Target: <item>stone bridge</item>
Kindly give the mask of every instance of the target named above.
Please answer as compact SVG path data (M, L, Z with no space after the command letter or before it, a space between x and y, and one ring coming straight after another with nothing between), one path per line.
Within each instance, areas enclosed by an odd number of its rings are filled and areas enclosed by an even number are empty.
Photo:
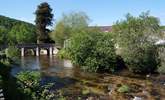
M47 50L47 54L50 56L54 55L53 54L53 50L56 48L58 49L62 48L59 46L55 46L55 44L47 43L39 43L41 44L33 43L29 44L31 43L27 44L18 44L14 47L20 48L18 49L21 49L21 56L25 56L25 51L29 49L32 49L35 53L36 56L39 56L40 54L40 50L43 49ZM8 47L7 45L2 45L4 46L0 46L0 50L2 50Z
M38 56L40 55L40 50L42 49L46 49L49 56L52 56L53 54L53 49L55 48L55 44L45 43L41 44L18 44L17 47L18 48L22 49L21 50L21 56L24 56L25 54L25 50L32 49L35 51L35 55Z

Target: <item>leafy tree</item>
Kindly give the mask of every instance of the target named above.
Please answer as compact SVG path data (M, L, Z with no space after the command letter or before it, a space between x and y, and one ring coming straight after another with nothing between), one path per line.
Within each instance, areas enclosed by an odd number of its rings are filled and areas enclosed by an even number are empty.
M10 44L14 44L13 43L15 44L22 43L35 43L36 37L35 31L35 27L30 27L29 25L25 24L16 24L16 25L12 27L12 28L8 34L8 40Z
M117 43L119 46L120 50L120 54L124 59L129 69L134 72L144 72L144 73L148 72L152 72L156 69L159 62L158 60L158 56L157 47L155 46L155 42L157 38L159 35L159 28L160 30L159 24L159 20L151 15L150 17L148 12L144 13L143 13L138 17L134 17L129 14L127 14L126 18L127 19L116 22L117 23L113 26L113 30L115 34L116 32L116 39Z
M65 40L69 39L71 36L77 33L86 32L88 28L89 18L84 12L72 12L68 14L63 14L62 18L60 19L56 25L54 31L50 34L52 35L50 35L52 39L61 45L63 45Z
M66 38L67 40L68 36L67 29L66 30L63 22L58 22L56 26L55 32L54 30L50 35L51 38L55 41L56 41L57 44L62 45L63 45L63 44Z
M36 23L37 33L38 37L36 38L38 38L38 42L47 42L45 41L49 40L48 29L46 29L46 27L52 25L53 14L52 13L52 9L51 9L49 4L45 2L44 2L40 4L37 9L35 13L36 17L35 21Z
M15 45L15 44L20 43L30 43L34 42L32 43L36 42L36 37L35 26L33 24L18 20L10 18L3 16L0 15L0 44L4 45L5 44L11 44L11 43Z
M114 72L116 68L116 57L114 45L114 42L112 38L111 34L105 33L89 33L91 34L85 33L79 33L81 34L77 34L72 37L70 42L71 42L67 49L66 50L69 54L71 59L73 62L74 63L80 65L82 69L87 70L85 71L96 72L110 72L108 71Z
M1 27L0 28L0 45L2 45L6 44L6 40L7 30L5 28Z

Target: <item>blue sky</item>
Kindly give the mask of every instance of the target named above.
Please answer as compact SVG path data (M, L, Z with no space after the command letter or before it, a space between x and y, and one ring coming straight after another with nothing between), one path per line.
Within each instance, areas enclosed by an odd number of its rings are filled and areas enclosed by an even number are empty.
M165 25L165 0L1 0L0 7L0 15L3 15L17 19L18 19L29 22L34 23L35 16L34 13L37 7L41 2L45 2L45 1L49 3L53 10L54 15L54 19L57 20L60 18L63 13L67 13L73 11L84 11L88 15L91 20L90 26L91 25L111 25L117 20L124 18L124 15L129 12L130 13L135 16L139 15L142 12L149 10L151 15L155 16L159 18L161 22L161 25Z

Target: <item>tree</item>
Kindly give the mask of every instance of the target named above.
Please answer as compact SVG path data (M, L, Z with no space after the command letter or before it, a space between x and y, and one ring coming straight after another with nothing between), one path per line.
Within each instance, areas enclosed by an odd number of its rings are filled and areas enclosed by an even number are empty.
M89 20L90 20L88 16L83 12L72 12L68 14L63 14L62 18L60 19L56 25L54 30L51 34L51 38L55 41L61 45L63 45L63 44L65 40L70 38L73 35L77 33L86 32L88 28Z
M34 43L36 42L36 38L35 25L33 25L33 24L18 20L3 16L0 15L0 44L2 45L6 44L5 45L9 44L8 45L12 43L12 44L16 45L14 44L23 43Z
M16 24L16 25L12 27L12 28L8 34L8 38L9 44L13 44L24 43L35 43L36 41L35 27L31 27L27 24Z
M149 12L145 12L147 13L143 13L138 17L134 17L129 14L127 14L126 19L121 21L115 22L117 23L113 26L113 30L115 34L116 32L116 39L117 43L119 46L120 50L120 54L123 58L125 62L126 62L129 69L134 72L146 73L155 71L159 62L158 59L158 53L157 48L155 45L155 40L156 42L158 35L159 37L159 28L160 30L159 20L156 18L152 16L149 16Z
M0 28L0 45L2 45L6 44L6 42L7 30L5 28L1 27Z
M46 29L47 26L51 26L52 24L53 17L52 10L53 9L51 9L49 4L45 2L44 2L40 4L37 9L35 13L36 17L35 21L37 30L37 36L38 34L37 39L38 44L40 42L47 42L49 40L48 29Z

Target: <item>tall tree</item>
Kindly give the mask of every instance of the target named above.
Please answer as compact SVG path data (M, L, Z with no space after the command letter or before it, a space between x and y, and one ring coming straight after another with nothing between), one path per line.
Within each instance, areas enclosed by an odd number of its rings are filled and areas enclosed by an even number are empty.
M82 12L72 12L68 14L63 14L62 18L58 21L53 32L50 34L52 39L57 43L61 45L63 45L64 41L68 39L73 35L76 33L86 32L88 28L88 25L90 20L88 16L87 17L86 13Z
M48 29L45 27L53 25L52 24L53 17L52 10L49 4L45 2L44 2L39 5L38 6L38 7L35 13L36 17L35 21L36 25L36 28L38 29L36 29L38 37L37 35L37 43L41 43L45 42L44 43L48 41L49 37L48 33Z
M157 48L155 45L156 40L157 42L157 36L158 38L160 33L159 30L160 28L159 21L157 18L149 15L149 12L145 12L147 13L142 13L140 16L136 17L132 16L129 14L128 13L125 20L118 21L114 26L113 24L113 30L115 34L116 32L116 39L117 43L119 46L120 55L121 55L127 64L128 67L131 71L136 72L151 72L155 71L159 61L158 62Z

